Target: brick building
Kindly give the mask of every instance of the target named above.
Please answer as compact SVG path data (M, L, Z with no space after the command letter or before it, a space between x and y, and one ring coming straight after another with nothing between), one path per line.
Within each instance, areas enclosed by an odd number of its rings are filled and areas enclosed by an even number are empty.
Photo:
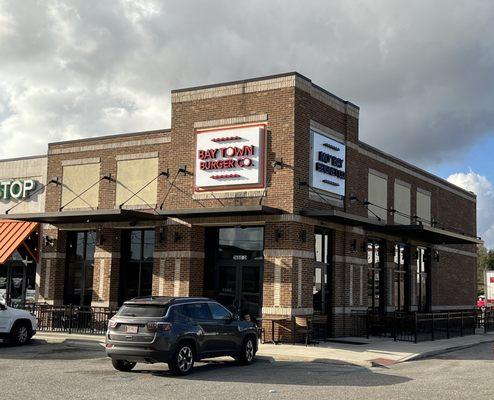
M27 303L35 303L41 275L40 247L41 226L36 223L1 219L0 224L0 295L11 305L15 307L22 307ZM14 159L0 160L0 213L9 216L27 213L40 213L44 211L45 192L47 164L47 155L24 157Z
M345 336L353 334L352 312L368 310L381 314L397 311L461 310L473 308L476 291L476 196L446 181L359 141L359 107L326 91L298 73L287 74L172 91L172 129L117 135L48 144L47 175L53 182L47 185L45 212L16 215L17 220L46 223L38 300L54 304L70 304L90 306L116 306L129 297L148 294L172 296L207 295L256 318L279 318L300 315L325 315L328 336Z

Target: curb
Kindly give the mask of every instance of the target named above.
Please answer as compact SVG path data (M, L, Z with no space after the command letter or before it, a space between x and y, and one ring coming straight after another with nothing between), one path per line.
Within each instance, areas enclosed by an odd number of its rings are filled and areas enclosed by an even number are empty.
M494 342L494 339L490 338L492 339L476 342L478 343L473 343L464 345L460 345L443 349L434 350L427 352L412 355L404 358L397 361L399 363L424 359L432 357L437 355L444 354L473 347L481 344Z

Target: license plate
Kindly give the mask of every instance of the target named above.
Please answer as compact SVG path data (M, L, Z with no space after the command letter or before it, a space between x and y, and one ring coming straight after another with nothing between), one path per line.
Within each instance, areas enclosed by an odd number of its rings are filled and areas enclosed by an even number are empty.
M134 334L138 333L138 326L128 325L126 327L126 333L129 333Z

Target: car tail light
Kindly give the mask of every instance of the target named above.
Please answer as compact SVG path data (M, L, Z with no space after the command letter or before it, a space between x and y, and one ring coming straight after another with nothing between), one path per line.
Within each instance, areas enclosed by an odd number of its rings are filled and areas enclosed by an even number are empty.
M146 326L148 331L153 332L157 332L159 331L164 332L171 331L172 326L170 323L162 322L148 322Z
M115 328L117 326L117 322L113 320L109 320L108 324L108 328Z

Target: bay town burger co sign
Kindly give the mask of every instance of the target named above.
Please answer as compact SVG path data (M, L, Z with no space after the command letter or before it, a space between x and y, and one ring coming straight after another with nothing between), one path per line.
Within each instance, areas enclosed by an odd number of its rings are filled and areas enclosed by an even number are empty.
M196 192L220 190L235 190L261 188L265 186L265 158L266 124L257 125L241 126L217 129L196 130L195 188Z

